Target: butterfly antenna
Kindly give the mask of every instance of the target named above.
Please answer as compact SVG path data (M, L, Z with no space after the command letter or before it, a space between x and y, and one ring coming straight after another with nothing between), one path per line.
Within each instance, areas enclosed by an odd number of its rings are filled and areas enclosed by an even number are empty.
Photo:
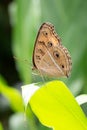
M31 68L32 70L32 64L27 61L29 60L24 59L20 59L15 56L12 57L17 61L20 61L26 64L27 66L27 68Z

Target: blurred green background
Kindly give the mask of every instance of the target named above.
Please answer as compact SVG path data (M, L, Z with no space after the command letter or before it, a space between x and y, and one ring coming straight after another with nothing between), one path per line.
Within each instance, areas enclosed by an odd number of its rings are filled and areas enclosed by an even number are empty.
M2 0L4 1L0 1L0 75L1 75L0 79L1 85L4 89L0 91L0 130L4 129L7 130L45 130L49 128L47 128L42 126L38 121L31 111L30 111L29 115L30 117L29 121L26 121L24 116L23 113L23 104L19 106L18 102L15 98L15 92L14 90L10 91L11 90L7 88L14 88L19 92L19 95L21 95L21 87L19 87L23 84L29 84L27 83L42 81L41 77L36 76L32 74L31 70L32 66L32 56L33 48L38 29L43 22L50 22L54 25L56 30L58 34L62 40L63 45L67 47L71 54L73 66L72 67L72 72L70 78L66 79L62 78L60 80L64 81L70 89L74 95L75 96L76 96L82 93L87 93L87 1L85 0L84 1L80 0L46 0L43 1L39 0ZM15 56L19 59L15 60L12 56ZM11 99L12 98L8 95L12 94L13 96L11 101ZM9 94L8 93L7 89L8 89L10 94ZM15 105L16 109L13 109Z

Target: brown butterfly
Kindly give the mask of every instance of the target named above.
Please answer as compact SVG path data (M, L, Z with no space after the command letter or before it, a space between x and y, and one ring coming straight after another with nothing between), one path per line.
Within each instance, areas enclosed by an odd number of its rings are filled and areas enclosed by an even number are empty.
M59 37L55 31L54 26L50 23L43 23L40 28L38 32L37 37L35 43L33 54L33 68L34 70L38 70L40 73L40 74L49 76L54 77L61 77L66 76L67 78L70 74L71 69L72 65L72 63L70 55L67 49L62 45Z

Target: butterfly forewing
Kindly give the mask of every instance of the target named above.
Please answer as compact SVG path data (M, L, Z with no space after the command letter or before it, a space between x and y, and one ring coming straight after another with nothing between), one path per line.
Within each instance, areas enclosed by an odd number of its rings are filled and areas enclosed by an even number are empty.
M38 33L35 44L33 54L33 65L35 69L39 71L42 75L45 75L55 77L67 76L68 77L70 73L71 69L71 63L72 65L71 58L67 49L61 44L60 39L54 29L54 26L52 24L48 23L43 23L40 28L38 32Z

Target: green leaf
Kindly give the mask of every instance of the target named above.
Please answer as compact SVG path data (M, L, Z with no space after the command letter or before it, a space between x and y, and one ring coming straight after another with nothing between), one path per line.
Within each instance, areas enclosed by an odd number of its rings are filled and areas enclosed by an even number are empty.
M17 68L20 74L21 79L26 83L29 83L30 82L32 77L31 78L31 73L32 63L31 65L32 55L33 46L35 39L36 35L35 33L40 22L40 15L41 17L40 12L41 12L40 8L39 4L40 6L40 0L36 3L36 1L34 0L16 0L16 4L17 10L15 12L15 19L17 19L14 27L13 34L13 52L15 56L19 59L19 61L17 60L16 62ZM29 64L27 61L28 66L26 66L26 62L24 65L23 62L20 62L21 58L22 60L26 60L30 62Z
M0 122L0 130L3 130L2 124Z
M54 128L56 130L87 130L87 119L82 110L69 90L63 82L59 81L54 81L46 84L40 88L35 92L34 93L29 100L30 105L33 111L43 125Z
M18 90L11 87L4 83L1 79L1 76L0 78L0 93L7 98L10 104L11 108L15 111L19 112L23 112L24 108L23 110L23 103L21 95L19 91Z

